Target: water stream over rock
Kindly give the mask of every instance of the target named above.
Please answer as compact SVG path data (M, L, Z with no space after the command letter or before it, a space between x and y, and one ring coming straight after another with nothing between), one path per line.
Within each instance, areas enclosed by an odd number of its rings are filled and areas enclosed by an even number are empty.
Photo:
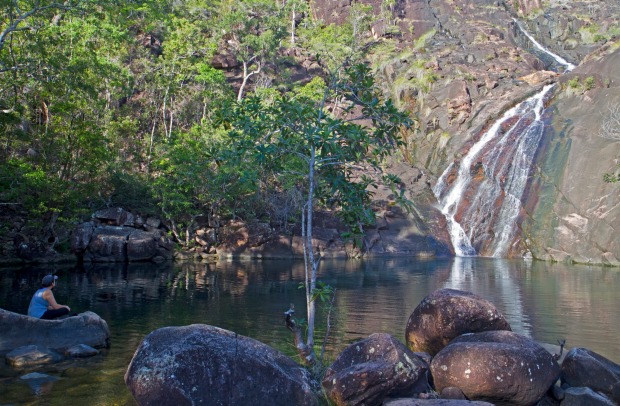
M452 243L458 256L472 256L477 255L497 257L506 257L515 236L521 210L521 200L528 183L535 154L544 131L543 117L545 101L554 85L546 85L539 92L505 112L464 154L460 159L452 163L439 178L433 190L439 202L441 210L446 217ZM545 49L524 30L519 23L515 20L518 27L534 44L539 50L543 51L567 71L573 70L574 66L559 56Z

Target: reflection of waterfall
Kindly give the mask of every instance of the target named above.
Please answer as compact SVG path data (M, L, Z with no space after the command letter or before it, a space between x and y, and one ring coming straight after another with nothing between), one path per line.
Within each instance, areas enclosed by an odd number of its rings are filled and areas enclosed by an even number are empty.
M513 331L531 337L531 324L522 303L520 286L515 281L511 274L510 263L503 261L494 262L493 273L483 272L476 273L478 267L476 262L480 259L456 257L453 263L450 277L442 287L472 292L492 302L501 310Z
M502 257L507 255L516 233L516 227L521 210L521 199L525 190L536 150L544 130L542 118L545 98L553 85L547 85L538 93L509 110L486 131L461 159L451 164L440 177L433 190L440 204L441 210L446 217L451 238L457 256L470 256L478 254L487 256ZM515 20L522 32L541 50L569 70L575 67L562 58L546 50L527 33Z

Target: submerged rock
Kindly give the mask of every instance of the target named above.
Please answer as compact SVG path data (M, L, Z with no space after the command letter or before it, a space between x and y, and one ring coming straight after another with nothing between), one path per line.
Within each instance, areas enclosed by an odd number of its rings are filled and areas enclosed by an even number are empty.
M64 355L68 357L78 358L82 358L89 357L99 354L99 351L96 349L84 344L78 344L64 350Z
M213 405L318 405L318 399L312 390L308 371L280 352L255 340L217 327L196 324L182 327L167 327L156 330L146 336L134 355L125 375L125 382L139 405L169 405L190 404Z
M395 396L422 392L426 392L430 388L427 377L428 364L389 334L372 334L368 338L352 344L346 348L326 371L322 384L328 397L332 403L339 406L348 405L362 405L379 404L389 396Z
M470 292L461 291L452 289L441 289L430 294L418 305L409 318L406 329L406 338L408 347L414 351L427 352L432 355L436 354L453 339L463 334L494 330L511 330L510 326L503 316L492 303Z
M27 345L29 346L20 347L6 354L6 363L13 367L22 368L59 362L63 359L62 355L51 349L35 345Z

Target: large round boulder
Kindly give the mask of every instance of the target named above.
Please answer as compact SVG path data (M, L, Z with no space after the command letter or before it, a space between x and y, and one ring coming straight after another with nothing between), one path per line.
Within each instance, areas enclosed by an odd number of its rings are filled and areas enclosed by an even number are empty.
M215 405L318 405L318 399L312 390L308 372L290 358L270 347L253 339L217 327L196 324L182 327L167 327L156 330L146 336L136 351L125 375L125 382L139 405L184 405L188 404Z
M65 319L43 320L1 309L0 311L0 354L20 347L32 345L59 350L65 349L78 344L84 344L97 349L109 346L110 331L106 321L96 314L89 311Z
M468 399L488 401L495 404L532 405L542 398L548 390L559 378L560 368L552 355L539 344L528 338L509 331L490 331L480 333L463 335L454 340L434 357L431 363L431 371L436 391L441 392L444 387L458 387Z
M412 351L429 353L434 356L453 339L463 334L495 330L511 330L510 326L504 317L492 303L470 292L451 289L441 289L432 293L422 300L410 316L406 328L406 339L407 345Z
M352 344L346 348L326 371L322 384L327 396L334 405L370 405L379 404L389 396L395 396L411 394L417 392L424 392L430 388L427 377L428 364L411 351L403 344L388 334L373 334L367 338Z
M594 352L584 348L573 348L566 355L561 368L561 381L573 387L589 387L595 391L600 392L606 395L619 405L620 403L620 365L617 364Z

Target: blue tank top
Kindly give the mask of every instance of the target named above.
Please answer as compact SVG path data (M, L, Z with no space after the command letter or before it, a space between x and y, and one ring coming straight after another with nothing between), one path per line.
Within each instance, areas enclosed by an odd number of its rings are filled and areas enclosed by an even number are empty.
M32 317L39 318L44 314L47 309L49 305L48 301L44 299L42 295L45 292L46 288L42 288L37 290L33 296L30 303L28 310L28 315Z

